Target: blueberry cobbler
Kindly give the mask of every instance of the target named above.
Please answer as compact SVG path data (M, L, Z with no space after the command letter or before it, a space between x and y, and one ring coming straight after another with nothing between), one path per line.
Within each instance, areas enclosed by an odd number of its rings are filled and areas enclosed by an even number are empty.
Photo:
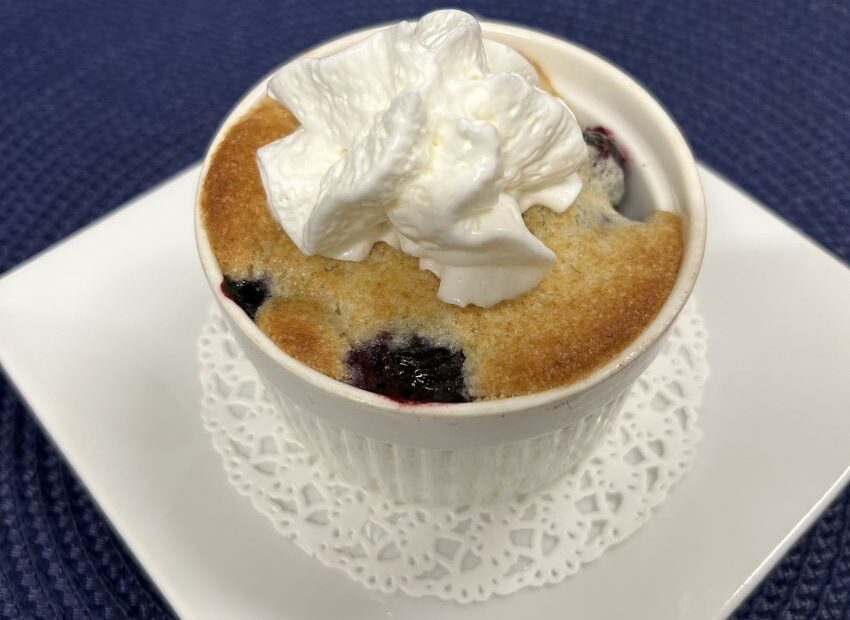
M626 218L616 210L624 198L629 163L613 131L603 127L582 128L539 71L512 49L482 39L477 21L458 11L438 11L418 21L390 27L331 57L291 62L272 78L268 92L226 130L211 156L200 199L203 223L223 275L221 289L282 351L330 377L400 401L452 403L522 395L569 384L593 371L625 348L659 312L675 281L683 250L680 216L657 210L640 223Z

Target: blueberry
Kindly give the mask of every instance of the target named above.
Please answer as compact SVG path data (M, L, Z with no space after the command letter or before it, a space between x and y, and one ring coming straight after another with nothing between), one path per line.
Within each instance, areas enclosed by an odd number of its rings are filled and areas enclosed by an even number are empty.
M621 151L612 131L602 126L598 126L591 128L586 128L583 132L583 137L586 144L594 149L591 152L592 158L599 160L604 160L612 157L621 168L625 168L626 158Z
M270 296L270 281L267 276L257 279L236 279L229 276L225 275L221 284L221 290L224 295L233 301L253 320L259 308Z
M590 174L590 183L598 188L604 193L615 208L620 206L625 196L626 188L626 159L612 132L605 127L599 126L592 128L588 128L583 131L584 140L587 145L591 165Z
M439 344L428 338L413 334L398 337L384 331L373 339L360 344L350 349L346 357L346 364L348 371L348 382L356 387L387 396L400 402L436 402L451 403L466 402L470 399L464 382L463 371L465 356L462 350Z

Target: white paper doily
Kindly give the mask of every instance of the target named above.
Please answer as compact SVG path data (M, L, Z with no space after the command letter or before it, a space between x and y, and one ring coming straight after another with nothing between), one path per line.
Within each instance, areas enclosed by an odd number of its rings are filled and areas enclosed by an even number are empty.
M691 300L679 318L662 352L635 384L618 418L588 460L548 488L510 504L495 506L432 507L396 502L340 482L295 440L265 394L262 383L232 337L217 308L212 310L199 341L203 392L202 417L223 460L229 481L296 546L330 566L339 568L368 588L385 592L401 591L414 596L430 595L459 602L482 601L495 594L506 595L527 587L558 583L639 529L691 464L701 432L697 424L697 410L707 376L705 325Z

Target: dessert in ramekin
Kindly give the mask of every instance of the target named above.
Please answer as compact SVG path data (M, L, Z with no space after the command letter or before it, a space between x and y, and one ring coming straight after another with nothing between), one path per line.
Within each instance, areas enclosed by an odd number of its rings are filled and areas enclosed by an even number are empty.
M347 480L398 498L436 502L489 500L532 489L557 477L578 461L601 434L636 377L653 358L664 335L690 293L700 265L705 237L704 202L692 155L671 119L639 85L603 60L559 39L515 26L481 23L458 11L441 11L409 24L355 33L320 46L305 56L324 61L294 61L253 88L228 116L212 143L202 171L196 210L197 242L205 272L235 334L297 434Z

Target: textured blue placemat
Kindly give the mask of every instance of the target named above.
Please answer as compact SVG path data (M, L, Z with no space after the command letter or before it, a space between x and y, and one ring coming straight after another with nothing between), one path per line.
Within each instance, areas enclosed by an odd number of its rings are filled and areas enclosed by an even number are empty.
M379 21L418 15L434 7L426 2L199 2L110 3L93 1L19 2L0 0L0 273L198 159L220 118L251 83L294 52L340 32ZM679 120L700 158L728 176L840 257L850 260L850 4L844 1L743 3L604 0L581 2L511 0L497 3L467 2L463 6L484 16L527 23L578 41L610 58L646 83ZM16 618L166 618L172 615L125 551L6 382L0 380L0 616ZM737 614L741 618L837 618L850 616L850 493L842 495Z

